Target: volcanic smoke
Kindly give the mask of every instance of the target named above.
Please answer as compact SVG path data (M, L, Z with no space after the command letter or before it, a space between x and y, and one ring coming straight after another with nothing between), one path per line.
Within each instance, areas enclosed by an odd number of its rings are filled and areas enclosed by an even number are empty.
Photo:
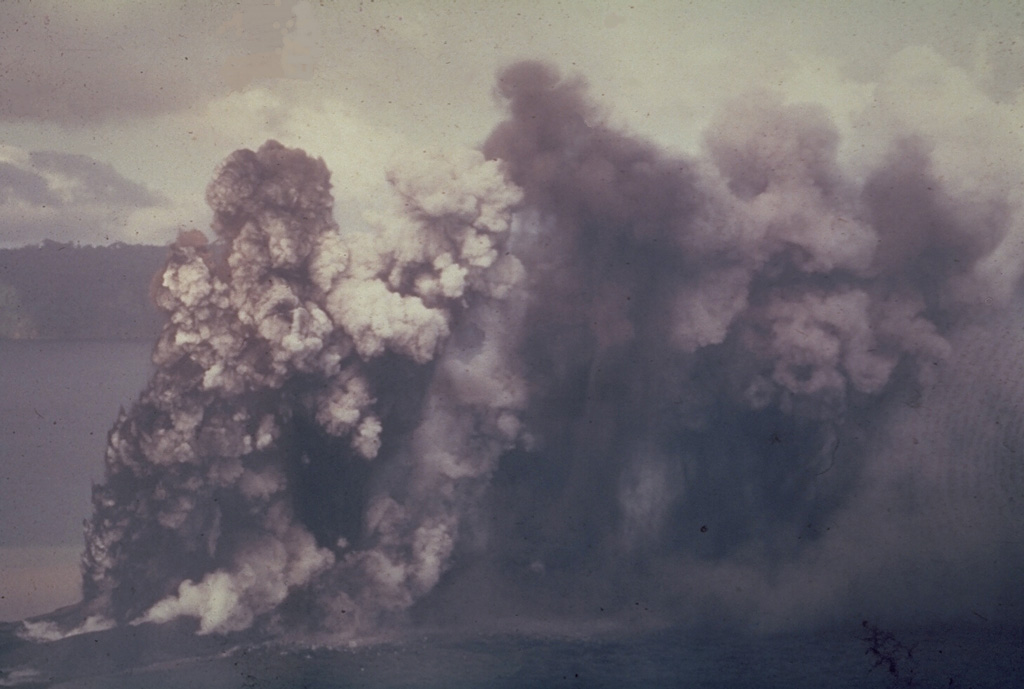
M998 324L1014 318L1022 228L1019 184L964 182L935 156L935 138L909 131L866 175L843 170L838 131L825 111L756 93L723 109L707 131L701 157L681 157L605 124L582 79L563 79L550 66L526 61L501 71L496 89L510 113L477 151L425 156L389 173L395 208L352 230L337 226L325 162L273 141L228 156L207 189L214 240L195 230L181 234L153 290L167 321L154 350L155 375L110 433L105 481L95 487L83 561L84 610L95 619L119 625L196 618L199 633L293 629L357 636L410 618L471 620L508 613L630 616L641 599L663 619L769 619L780 625L890 605L954 615L979 606L1019 616L1022 607L1013 574L1024 561L1020 534L1023 436L1013 388L990 391L1005 401L1001 441L954 439L953 396L972 394L970 366L983 367ZM986 493L985 504L946 494L951 466ZM989 541L969 529L946 529L950 520L970 519ZM921 450L908 445L912 432L929 433ZM987 564L963 571L961 557Z

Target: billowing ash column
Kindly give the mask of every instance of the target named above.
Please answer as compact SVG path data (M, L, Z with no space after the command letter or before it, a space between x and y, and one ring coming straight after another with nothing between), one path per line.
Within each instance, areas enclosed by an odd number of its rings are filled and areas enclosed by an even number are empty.
M394 172L391 181L401 201L392 215L377 218L371 231L342 234L333 219L329 174L324 162L270 140L257 151L237 150L222 164L206 194L215 214L213 243L194 230L179 237L154 293L168 320L154 352L155 376L132 409L121 415L110 435L104 483L94 488L95 515L87 525L87 548L83 557L85 598L90 609L119 621L163 621L179 616L198 617L201 633L241 630L262 616L297 616L318 624L350 628L384 613L403 609L434 585L447 564L461 520L504 445L516 438L518 397L500 378L514 379L514 373L489 364L502 344L492 335L438 359L442 346L461 322L486 319L490 302L509 297L523 270L505 248L511 208L521 197L492 163L476 153L427 159L419 168ZM433 449L440 433L451 450Z

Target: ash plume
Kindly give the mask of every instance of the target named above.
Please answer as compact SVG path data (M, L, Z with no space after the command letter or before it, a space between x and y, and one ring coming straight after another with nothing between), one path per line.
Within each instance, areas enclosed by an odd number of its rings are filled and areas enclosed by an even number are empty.
M208 245L199 233L185 233L176 244L154 294L169 319L153 354L158 372L129 414L123 414L110 434L106 482L94 490L95 515L86 532L85 595L91 606L123 621L161 621L182 615L199 618L201 633L241 630L291 600L327 587L341 627L406 606L437 583L458 535L460 508L495 460L479 450L498 451L516 437L517 395L489 380L501 370L477 371L477 358L489 354L485 346L456 364L444 351L454 326L509 293L523 269L506 251L511 207L521 196L480 153L432 160L420 169L395 174L393 184L402 201L401 214L379 218L375 231L342 236L333 220L329 174L323 162L270 141L257 151L241 150L228 157L207 190L217 241ZM475 443L474 452L416 452L438 432L450 443ZM452 404L473 423L449 419Z
M900 501L899 481L918 479L889 467L911 466L892 430L906 407L942 408L956 369L976 341L990 342L1021 271L1012 259L1021 234L1019 199L1005 185L979 192L949 177L948 160L936 161L929 136L900 131L888 156L862 176L843 170L838 132L825 111L758 93L724 107L708 129L701 157L681 157L607 125L581 79L564 79L548 65L524 61L500 72L496 92L510 112L478 151L427 155L390 173L395 208L359 230L336 224L325 163L274 141L229 155L207 190L215 240L193 231L181 235L153 292L168 321L153 353L158 371L138 401L114 426L83 555L85 611L122 624L196 617L201 633L290 628L363 635L406 616L465 619L518 610L626 614L637 599L652 601L670 620L699 614L819 619L830 607L885 606L896 593L867 591L887 575L858 563L865 548L892 554L928 528L925 509L877 542L860 527ZM1004 582L1024 550L1017 541L965 606L1006 596ZM999 491L997 526L1011 533L1022 513ZM943 548L932 541L905 558L908 572ZM797 589L813 600L795 614ZM952 449L937 447L939 474ZM1010 492L1024 483L1011 467Z
M856 569L857 549L871 549L870 541L838 544L824 533L865 501L865 472L881 461L877 432L902 404L918 405L955 354L951 339L968 324L1000 319L998 303L1014 266L997 275L988 268L1020 241L1019 198L1002 187L967 192L934 171L927 139L901 132L891 153L862 179L844 173L838 157L839 135L825 111L757 93L725 106L706 133L703 159L680 158L602 124L581 80L563 80L547 65L521 62L500 73L497 90L512 112L483 145L486 156L506 162L510 179L524 191L524 230L515 236L515 249L527 267L527 313L519 350L531 396L523 420L538 442L507 461L510 477L517 463L544 472L550 486L541 499L541 517L530 523L543 537L512 531L499 551L544 564L548 577L563 569L565 591L580 589L579 572L596 571L595 595L649 597L664 603L665 575L688 611L698 598L718 598L714 580L742 570L744 588L764 591L764 583L787 565L835 582L837 571L819 569L821 552L846 561L833 567ZM1015 525L1021 522L1011 496L990 485ZM718 614L737 606L736 595L726 593ZM498 524L523 523L501 514ZM499 471L495 492L506 490Z

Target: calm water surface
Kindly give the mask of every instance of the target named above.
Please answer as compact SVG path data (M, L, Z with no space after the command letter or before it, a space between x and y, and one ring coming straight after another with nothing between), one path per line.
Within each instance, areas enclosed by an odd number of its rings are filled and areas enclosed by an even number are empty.
M128 405L145 384L151 372L151 342L95 341L84 342L0 340L0 547L47 546L81 544L81 522L90 512L90 483L101 479L106 435L115 420L120 406Z
M543 636L512 634L407 635L403 640L346 648L301 648L271 644L248 644L217 636L197 637L171 625L146 626L84 635L49 644L29 644L0 632L0 683L27 687L124 688L202 687L208 689L229 687L411 689L500 688L658 689L681 688L726 689L869 689L896 686L958 688L1018 688L1024 675L1024 646L1020 631L972 626L906 630L901 633L914 648L913 662L901 661L895 676L882 669L874 669L858 628L768 636L750 636L669 629L657 632L619 633L588 637Z

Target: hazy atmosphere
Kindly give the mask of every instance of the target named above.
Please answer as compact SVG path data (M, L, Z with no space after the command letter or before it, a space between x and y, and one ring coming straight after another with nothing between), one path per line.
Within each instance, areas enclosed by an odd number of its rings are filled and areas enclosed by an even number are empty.
M328 2L205 3L0 3L0 393L7 420L0 461L0 619L15 620L81 601L56 617L25 623L22 636L44 641L134 626L188 621L199 636L244 633L354 643L417 628L602 630L676 627L782 633L869 621L873 624L1024 624L1024 384L1019 369L1024 350L1024 13L1014 3Z

